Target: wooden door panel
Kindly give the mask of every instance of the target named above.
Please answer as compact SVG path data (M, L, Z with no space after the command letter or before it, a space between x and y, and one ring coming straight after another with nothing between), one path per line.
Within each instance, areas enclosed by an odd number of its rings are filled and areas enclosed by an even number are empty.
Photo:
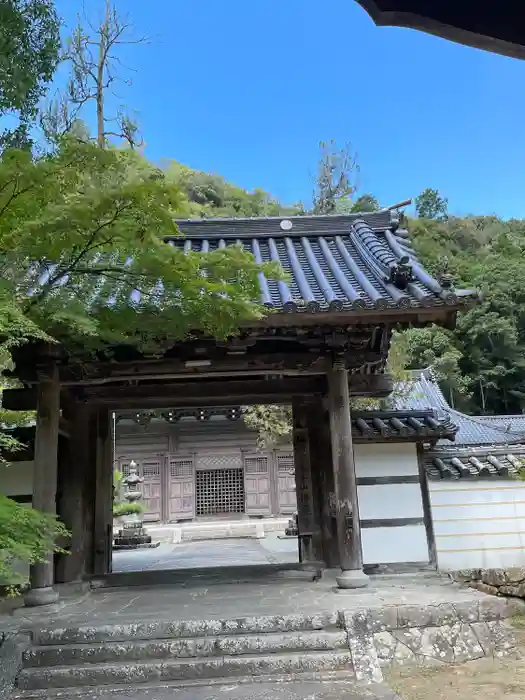
M142 472L141 475L144 479L142 486L143 493L144 519L151 522L160 520L162 507L161 466L161 459L146 459L141 461Z
M289 514L295 512L297 505L293 453L283 453L276 454L279 510L280 514Z
M267 515L271 514L270 488L269 467L269 459L268 455L258 455L245 455L244 460L245 478L246 512L249 515Z
M192 456L180 456L170 455L168 459L169 501L168 508L170 521L192 519L195 515L195 484L194 461Z

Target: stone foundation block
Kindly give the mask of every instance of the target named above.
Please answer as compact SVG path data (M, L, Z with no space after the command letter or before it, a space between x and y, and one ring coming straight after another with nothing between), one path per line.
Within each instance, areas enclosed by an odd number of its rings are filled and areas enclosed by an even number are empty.
M515 583L519 583L525 580L525 567L511 567L505 570L508 583L512 584Z
M498 587L502 585L505 585L508 581L505 570L497 568L490 569L485 569L481 571L481 581L491 586Z
M479 620L484 621L503 619L513 613L509 611L506 598L500 598L492 596L483 596L479 602Z
M458 583L467 583L473 580L479 580L481 577L481 569L463 569L459 570L450 572L451 578Z
M523 597L525 594L525 586L522 584L518 585L507 585L499 587L499 592L503 595L517 597Z
M499 589L498 587L485 583L481 581L474 581L470 583L470 587L481 592L485 593L489 595L498 595Z

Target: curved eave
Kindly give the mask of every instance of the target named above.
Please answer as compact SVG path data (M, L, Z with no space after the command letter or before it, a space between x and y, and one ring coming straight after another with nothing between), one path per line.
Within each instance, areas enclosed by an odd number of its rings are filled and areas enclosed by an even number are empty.
M399 27L418 30L461 44L514 58L525 59L525 31L520 32L518 28L523 27L523 19L522 14L518 15L518 8L521 14L524 11L520 3L500 2L498 6L498 16L506 18L505 26L499 32L499 37L493 34L496 23L489 17L480 20L479 13L475 16L472 8L472 22L476 27L455 26L436 18L425 16L419 13L398 9L381 9L375 0L357 0L358 4L362 6L377 26ZM424 7L425 3L421 1L419 6Z
M445 306L424 308L420 307L400 308L392 306L385 309L347 310L334 312L329 310L322 310L312 313L305 309L298 309L292 312L286 312L279 309L270 310L268 314L256 320L245 321L241 324L241 328L265 328L289 326L307 327L322 324L331 325L389 323L397 324L401 327L419 327L434 323L450 329L454 329L458 312L464 312L477 303L477 297L474 296L453 306Z

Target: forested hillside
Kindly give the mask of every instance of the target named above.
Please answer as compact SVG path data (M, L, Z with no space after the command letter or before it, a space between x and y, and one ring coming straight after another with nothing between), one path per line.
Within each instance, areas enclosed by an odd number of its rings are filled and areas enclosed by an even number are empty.
M445 221L422 219L408 222L416 248L426 266L433 272L442 271L446 265L457 286L469 286L479 288L483 296L481 304L459 317L455 331L449 332L434 328L409 331L406 338L410 366L434 365L447 396L459 407L474 413L521 413L525 405L525 292L523 283L525 272L525 221L517 220L503 221L495 217L470 216L465 218L452 217Z
M432 273L449 273L457 287L477 287L483 294L482 304L458 317L457 328L453 331L435 327L408 330L398 338L399 354L404 355L407 369L433 365L447 397L456 407L474 413L521 413L525 405L525 220L504 221L495 217L470 216L461 218L446 215L446 202L434 191L428 190L417 199L418 218L407 218L407 224L422 261ZM264 216L306 213L304 205L285 206L263 190L250 192L226 182L222 177L196 171L171 162L165 169L167 177L176 181L188 199L188 210L190 216ZM369 194L357 195L355 188L349 187L335 195L335 210L355 211L379 208L379 203Z

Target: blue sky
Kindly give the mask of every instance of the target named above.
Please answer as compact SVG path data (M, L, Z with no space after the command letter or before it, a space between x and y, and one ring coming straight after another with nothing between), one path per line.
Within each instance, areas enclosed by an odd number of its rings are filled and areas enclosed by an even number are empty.
M319 140L335 139L340 144L351 141L361 166L360 192L372 192L385 206L416 195L426 187L433 187L449 198L450 211L459 215L471 212L525 218L525 63L457 45L412 30L378 28L354 0L255 0L226 0L221 3L211 0L121 0L116 4L133 19L137 34L146 33L152 38L147 46L128 47L122 55L125 63L134 67L132 87L119 89L123 101L137 113L146 142L146 155L153 160L175 159L195 168L218 173L244 188L262 187L287 203L310 200ZM84 5L88 12L101 6L103 0L57 0L58 9L67 24L74 24L76 11Z

